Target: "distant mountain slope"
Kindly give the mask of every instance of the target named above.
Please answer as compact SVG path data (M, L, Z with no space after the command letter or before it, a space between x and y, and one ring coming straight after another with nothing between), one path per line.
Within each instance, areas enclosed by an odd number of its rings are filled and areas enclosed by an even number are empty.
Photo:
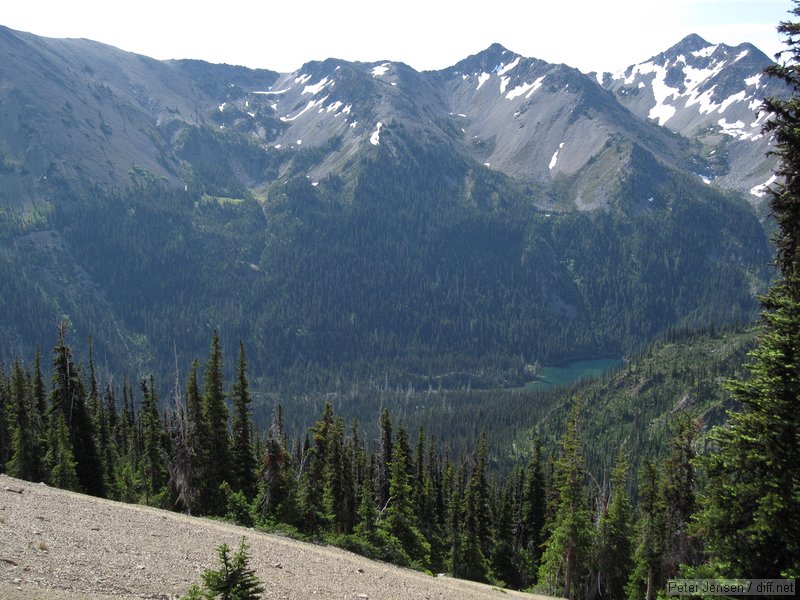
M456 121L461 125L465 140L477 158L508 174L522 179L548 182L560 174L575 175L593 158L602 154L610 139L630 140L672 167L688 169L692 166L690 148L677 137L638 119L622 108L613 96L601 89L591 78L565 65L552 65L536 59L525 58L494 44L484 52L466 59L440 74Z
M97 353L114 370L166 373L174 345L192 357L204 354L213 327L233 344L240 338L251 348L257 377L271 385L323 387L337 381L378 377L402 384L431 381L444 372L480 372L481 386L520 384L527 364L597 356L620 356L674 326L749 320L756 312L754 296L768 277L769 247L754 209L741 199L750 183L727 190L701 181L722 163L699 141L639 116L593 78L570 68L520 56L496 44L444 71L418 72L399 62L313 61L288 74L194 61L156 61L85 40L53 40L0 28L0 114L0 274L8 284L0 298L0 357L31 353L36 342L47 347L59 319L71 320L78 340L94 337Z
M206 123L209 114L223 99L241 94L241 84L249 89L257 85L268 87L276 77L276 73L186 61L162 62L87 40L48 39L0 27L0 53L5 58L0 65L0 197L5 203L40 198L59 188L81 192L90 189L121 190L154 178L163 178L175 185L188 181L191 170L174 150L185 130Z
M781 85L758 74L771 61L752 46L712 46L694 35L647 62L601 78L609 94L594 79L571 68L517 55L497 44L442 71L419 73L399 62L354 63L333 59L310 63L289 74L192 61L157 61L86 40L54 40L1 28L0 50L8 59L1 65L0 193L7 202L42 197L60 186L78 191L89 188L124 189L161 177L175 185L198 185L230 196L241 196L246 188L266 196L275 184L299 173L317 182L327 174L344 174L380 142L380 129L395 124L518 179L546 187L567 178L582 201L566 203L565 208L595 209L605 207L620 174L633 166L617 154L599 184L590 164L606 161L617 142L641 149L662 169L675 169L712 179L728 189L758 195L771 167L753 110L764 93L782 93Z
M703 174L707 180L726 188L749 192L752 201L756 202L765 195L764 184L770 181L775 159L766 156L769 140L760 132L768 114L755 115L764 96L780 96L787 93L783 83L766 76L762 71L773 61L749 43L733 47L722 44L711 44L697 35L690 35L674 46L642 63L630 66L620 73L604 73L600 78L605 88L612 91L620 102L634 113L702 144L704 157L708 160L708 171Z

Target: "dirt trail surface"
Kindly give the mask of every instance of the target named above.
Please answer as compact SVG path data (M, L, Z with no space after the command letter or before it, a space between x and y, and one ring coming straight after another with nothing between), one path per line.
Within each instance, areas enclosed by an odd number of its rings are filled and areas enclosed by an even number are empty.
M90 497L0 475L0 600L63 600L174 599L185 593L192 583L199 583L203 570L217 567L216 547L225 542L234 550L245 535L252 555L251 563L266 589L264 599L432 599L485 600L508 598L541 599L545 598L447 577L435 577L360 557L344 550L300 542L231 525L160 510Z

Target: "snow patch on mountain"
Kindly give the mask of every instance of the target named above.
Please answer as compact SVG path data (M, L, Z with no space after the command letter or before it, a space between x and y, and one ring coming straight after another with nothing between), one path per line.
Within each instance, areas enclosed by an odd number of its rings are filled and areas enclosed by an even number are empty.
M253 92L254 94L265 95L279 95L284 94L290 91L292 87L289 87L281 90L271 91L257 91Z
M755 131L748 131L745 124L740 120L729 124L724 117L718 120L722 133L746 142L746 140L755 141L761 139L763 136L757 128Z
M711 45L702 49L697 51L693 51L691 54L696 57L708 58L713 55L713 53L718 49L718 44L714 45Z
M373 77L379 77L385 75L391 66L391 63L387 62L377 66L373 67L371 72Z
M308 94L315 95L321 91L329 82L328 77L325 77L317 83L312 85L305 86L301 94L302 95Z
M557 150L553 154L549 164L549 170L551 170L556 166L558 158L559 152L564 145L564 142L561 142L559 145Z
M507 65L503 66L501 64L497 71L498 75L502 77L504 75L513 69L518 65L520 61L520 57L516 57L514 61L513 61Z
M326 96L318 100L311 100L307 103L306 107L292 117L284 116L280 117L280 120L284 122L290 122L294 121L307 112L312 109L322 104L327 100L328 96Z
M769 190L769 186L771 186L777 179L776 175L773 174L765 183L755 186L750 190L750 194L760 198L765 196Z
M540 77L531 83L524 83L509 91L506 97L509 101L515 98L527 93L526 98L530 98L533 93L540 88L546 76L546 75Z
M380 131L382 126L382 122L377 122L375 131L371 134L370 139L370 143L373 145L378 145L380 142Z
M477 90L478 90L490 79L491 75L488 73L482 72L478 78L478 85L476 89Z
M744 79L745 85L749 87L754 87L758 89L760 85L762 74L760 73L751 77Z

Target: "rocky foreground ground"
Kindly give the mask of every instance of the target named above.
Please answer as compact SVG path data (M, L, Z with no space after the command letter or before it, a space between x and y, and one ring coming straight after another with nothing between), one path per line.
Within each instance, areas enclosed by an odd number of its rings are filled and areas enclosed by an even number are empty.
M172 599L184 594L206 568L216 567L216 547L224 542L236 549L242 536L246 536L252 555L251 563L266 588L264 599L429 599L486 600L506 598L544 599L540 597L447 577L436 577L367 559L344 550L300 542L223 523L190 517L157 509L94 498L0 475L0 600L51 600Z

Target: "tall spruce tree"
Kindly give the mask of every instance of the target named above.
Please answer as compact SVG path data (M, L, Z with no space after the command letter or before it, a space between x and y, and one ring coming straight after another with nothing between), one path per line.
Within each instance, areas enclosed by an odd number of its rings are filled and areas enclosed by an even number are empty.
M5 376L4 369L0 368L0 473L5 472L7 467L7 463L11 454L11 440L12 434L10 426L11 416L11 408L10 389L8 378Z
M769 68L767 73L787 83L792 95L787 99L770 98L764 101L761 110L771 115L764 130L774 135L776 153L781 162L776 172L780 179L772 188L770 205L777 227L774 237L779 278L762 299L762 328L757 348L751 353L750 379L732 381L729 386L741 407L740 412L731 412L726 425L715 429L710 437L715 448L704 460L709 481L700 502L695 531L703 538L708 559L707 573L714 576L763 578L800 576L800 414L798 408L800 397L800 20L782 22L777 30L785 37L786 49L780 58L781 62ZM800 18L800 0L795 0L791 15Z
M389 497L390 464L392 460L393 450L392 424L388 410L384 409L381 413L380 420L380 433L378 455L378 503L380 507L384 507Z
M204 385L202 401L204 431L206 435L204 453L204 466L201 470L203 476L204 496L203 509L210 514L223 514L225 507L225 495L220 489L221 484L230 478L230 443L228 429L228 411L225 401L223 363L219 334L215 329L212 336L210 354L204 371Z
M69 431L63 415L60 411L55 411L51 416L51 424L48 431L48 450L45 456L45 463L48 469L47 480L50 485L63 489L77 491L81 488L76 472L76 465L69 436Z
M13 425L11 449L11 453L7 471L12 476L32 481L39 473L39 450L37 441L34 436L34 429L32 424L33 404L31 385L18 358L13 362L10 385L10 421Z
M246 372L247 366L244 344L240 342L239 353L237 365L237 377L231 391L234 408L234 415L232 421L232 434L231 463L233 483L233 489L242 492L250 502L254 499L257 489L256 461L253 447L252 430L252 420L250 412L251 397L249 391L249 385Z
M558 490L558 504L549 538L546 542L539 573L539 583L551 593L558 593L567 598L580 598L585 592L581 584L586 580L587 560L592 540L591 519L587 504L586 475L578 427L580 405L576 401L566 422L566 431L560 443L560 455L556 463L554 484Z
M525 482L526 486L521 527L522 544L531 570L531 579L535 579L540 563L547 508L546 485L543 468L541 439L538 435L534 441L534 451L528 466Z
M632 556L632 525L631 504L627 487L629 465L625 453L619 450L611 478L611 495L605 510L600 519L598 537L598 586L601 591L601 597L616 600L623 600L626 596L626 585L633 567Z
M634 566L626 586L626 593L629 600L654 600L664 583L664 574L663 557L666 540L665 528L666 520L666 510L663 499L660 473L656 459L647 456L642 464L639 476L639 495L636 540L634 551Z
M398 540L403 550L412 563L426 568L430 561L430 545L419 530L417 518L414 509L414 502L412 497L411 478L408 467L408 457L400 442L393 446L392 459L390 465L390 482L389 491L390 495L386 506L385 517L381 522L381 526L388 535Z
M142 400L141 417L142 452L140 462L142 487L145 503L160 503L164 488L167 482L167 475L163 460L163 450L161 441L163 429L158 410L158 399L152 375L148 381L144 379L140 382L143 396Z
M94 426L86 406L86 395L80 372L73 362L72 351L66 342L67 327L63 322L59 327L59 337L53 352L53 366L51 400L51 426L59 427L52 419L54 412L60 412L68 428L74 458L77 477L83 491L96 496L103 496L105 492L101 466L95 442Z

